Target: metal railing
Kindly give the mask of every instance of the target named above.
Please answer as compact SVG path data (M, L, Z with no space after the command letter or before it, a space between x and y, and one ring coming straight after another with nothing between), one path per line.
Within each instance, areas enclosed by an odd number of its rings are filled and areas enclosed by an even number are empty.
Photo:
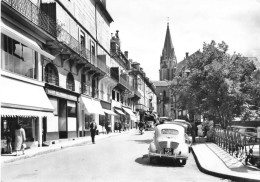
M259 162L257 165L260 169L260 162L259 157L260 153L260 138L255 137L239 133L239 132L234 131L227 129L214 128L214 135L213 140L214 138L215 143L225 150L233 156L242 160L244 160L244 161L247 166L249 161L252 165L255 165L257 160L259 160ZM254 155L254 149L256 149L256 151L258 146L258 155Z
M53 19L49 17L46 13L41 10L34 4L29 0L1 0L4 2L12 8L18 12L35 25L40 28L44 30L54 37L56 37L57 28L56 23Z

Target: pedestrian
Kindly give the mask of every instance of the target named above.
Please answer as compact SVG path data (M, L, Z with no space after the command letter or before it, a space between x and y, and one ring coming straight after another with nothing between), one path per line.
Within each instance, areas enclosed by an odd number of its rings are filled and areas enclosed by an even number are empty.
M95 121L93 120L91 124L90 125L90 129L92 141L93 144L95 144L95 138L97 127L97 125Z
M105 124L106 134L108 134L109 133L108 128L108 121L106 121Z
M111 129L112 127L111 123L108 118L108 131L109 133L113 131Z
M118 123L118 128L120 134L121 132L122 127L121 123Z
M26 138L25 131L22 127L21 124L18 123L15 131L15 143L14 147L16 152L16 156L18 155L18 151L21 151L21 149L24 155L25 144Z
M10 154L12 154L12 144L11 146L12 141L12 137L9 127L6 132L6 136L7 146L7 151L6 152Z

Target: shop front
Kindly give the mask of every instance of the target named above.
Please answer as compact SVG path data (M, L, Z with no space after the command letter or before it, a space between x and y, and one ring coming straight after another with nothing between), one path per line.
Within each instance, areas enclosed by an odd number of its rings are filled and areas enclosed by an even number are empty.
M46 93L48 96L48 98L52 105L54 109L53 115L54 116L50 117L48 121L44 120L43 125L43 137L44 141L49 142L55 140L73 138L75 138L79 136L78 122L78 100L79 94L75 92L53 85L47 84L46 82L45 89Z
M43 121L48 119L53 116L53 107L50 102L43 88L44 84L35 80L28 79L17 75L11 75L11 73L6 72L2 71L1 76L1 128L2 152L5 152L5 147L7 135L11 136L13 144L15 139L15 135L14 135L17 124L21 124L25 131L26 135L26 144L28 148L42 146L42 135Z
M105 114L105 116L101 116L100 119L100 123L103 123L101 124L103 128L104 127L107 133L113 132L112 131L112 116L117 116L117 114L112 111L111 108L111 103L103 101L100 101L102 108Z
M102 119L105 115L105 114L100 103L100 101L90 97L84 96L86 95L81 95L80 99L81 107L81 119L82 121L80 125L81 135L82 136L89 136L90 134L90 125L93 120L97 123L98 127L98 131L97 134L104 131L104 129L101 124L102 124Z
M127 116L127 122L126 120L129 129L133 129L131 128L135 127L134 124L135 123L137 119L135 115L131 109L130 108L122 107L122 108L125 112Z

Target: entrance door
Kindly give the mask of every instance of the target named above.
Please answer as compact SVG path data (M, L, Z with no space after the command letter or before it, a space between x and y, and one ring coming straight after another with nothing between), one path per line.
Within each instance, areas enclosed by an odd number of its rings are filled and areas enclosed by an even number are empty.
M43 129L42 127L43 130L42 135L42 140L43 142L46 141L47 127L47 119L45 116L42 121L43 122L42 125Z
M59 99L59 106L58 108L59 112L58 110L59 120L58 118L59 126L59 137L60 139L64 138L68 138L67 125L67 100L63 99Z

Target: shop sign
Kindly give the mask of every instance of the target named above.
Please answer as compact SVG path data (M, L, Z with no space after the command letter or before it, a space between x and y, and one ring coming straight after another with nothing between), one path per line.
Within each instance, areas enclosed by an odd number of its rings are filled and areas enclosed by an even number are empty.
M64 98L70 100L77 101L77 97L75 96L70 95L56 90L52 90L47 88L45 89L47 94L58 97Z

